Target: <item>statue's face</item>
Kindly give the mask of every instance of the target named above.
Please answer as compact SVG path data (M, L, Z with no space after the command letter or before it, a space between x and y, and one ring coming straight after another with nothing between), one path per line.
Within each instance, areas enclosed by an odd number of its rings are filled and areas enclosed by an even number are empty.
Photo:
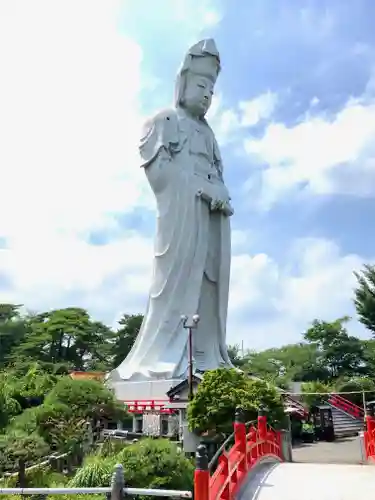
M199 117L204 116L207 112L211 104L214 87L214 83L208 78L204 76L197 75L190 73L188 76L183 101L184 106L192 115Z

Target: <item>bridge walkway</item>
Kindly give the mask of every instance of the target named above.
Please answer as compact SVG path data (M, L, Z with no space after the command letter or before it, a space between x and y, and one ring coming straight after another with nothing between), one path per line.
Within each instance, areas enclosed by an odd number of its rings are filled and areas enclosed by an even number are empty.
M361 464L366 461L362 451L360 439L357 435L353 437L345 437L332 442L325 442L325 441L310 443L303 443L293 446L293 462L301 463L344 464Z
M239 500L314 500L351 500L358 498L369 500L374 498L375 484L375 469L370 465L336 464L289 463L284 462L277 464L268 464L260 471L247 481L239 496Z

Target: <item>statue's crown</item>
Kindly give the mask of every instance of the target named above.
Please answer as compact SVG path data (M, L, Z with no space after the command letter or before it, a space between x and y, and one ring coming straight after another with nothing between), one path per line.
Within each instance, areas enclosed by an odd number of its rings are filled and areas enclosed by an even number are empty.
M182 71L185 70L192 71L193 73L205 76L209 78L215 82L220 71L220 56L214 40L212 39L204 39L192 46L188 51L183 64Z

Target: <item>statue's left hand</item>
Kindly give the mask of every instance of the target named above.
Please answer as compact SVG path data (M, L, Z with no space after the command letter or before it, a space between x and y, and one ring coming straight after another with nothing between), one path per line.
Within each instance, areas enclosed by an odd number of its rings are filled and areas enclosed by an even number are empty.
M215 211L222 212L224 215L229 216L233 215L234 211L231 205L229 200L225 201L221 200L212 200L210 206L211 211Z

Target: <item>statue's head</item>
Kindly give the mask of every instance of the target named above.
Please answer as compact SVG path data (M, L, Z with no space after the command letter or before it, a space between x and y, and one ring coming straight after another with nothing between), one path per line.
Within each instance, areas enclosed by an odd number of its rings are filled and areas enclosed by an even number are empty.
M175 94L175 101L176 107L182 107L186 109L193 115L199 117L204 117L211 104L214 87L217 78L220 71L220 58L214 40L208 39L199 42L190 48L177 75Z

